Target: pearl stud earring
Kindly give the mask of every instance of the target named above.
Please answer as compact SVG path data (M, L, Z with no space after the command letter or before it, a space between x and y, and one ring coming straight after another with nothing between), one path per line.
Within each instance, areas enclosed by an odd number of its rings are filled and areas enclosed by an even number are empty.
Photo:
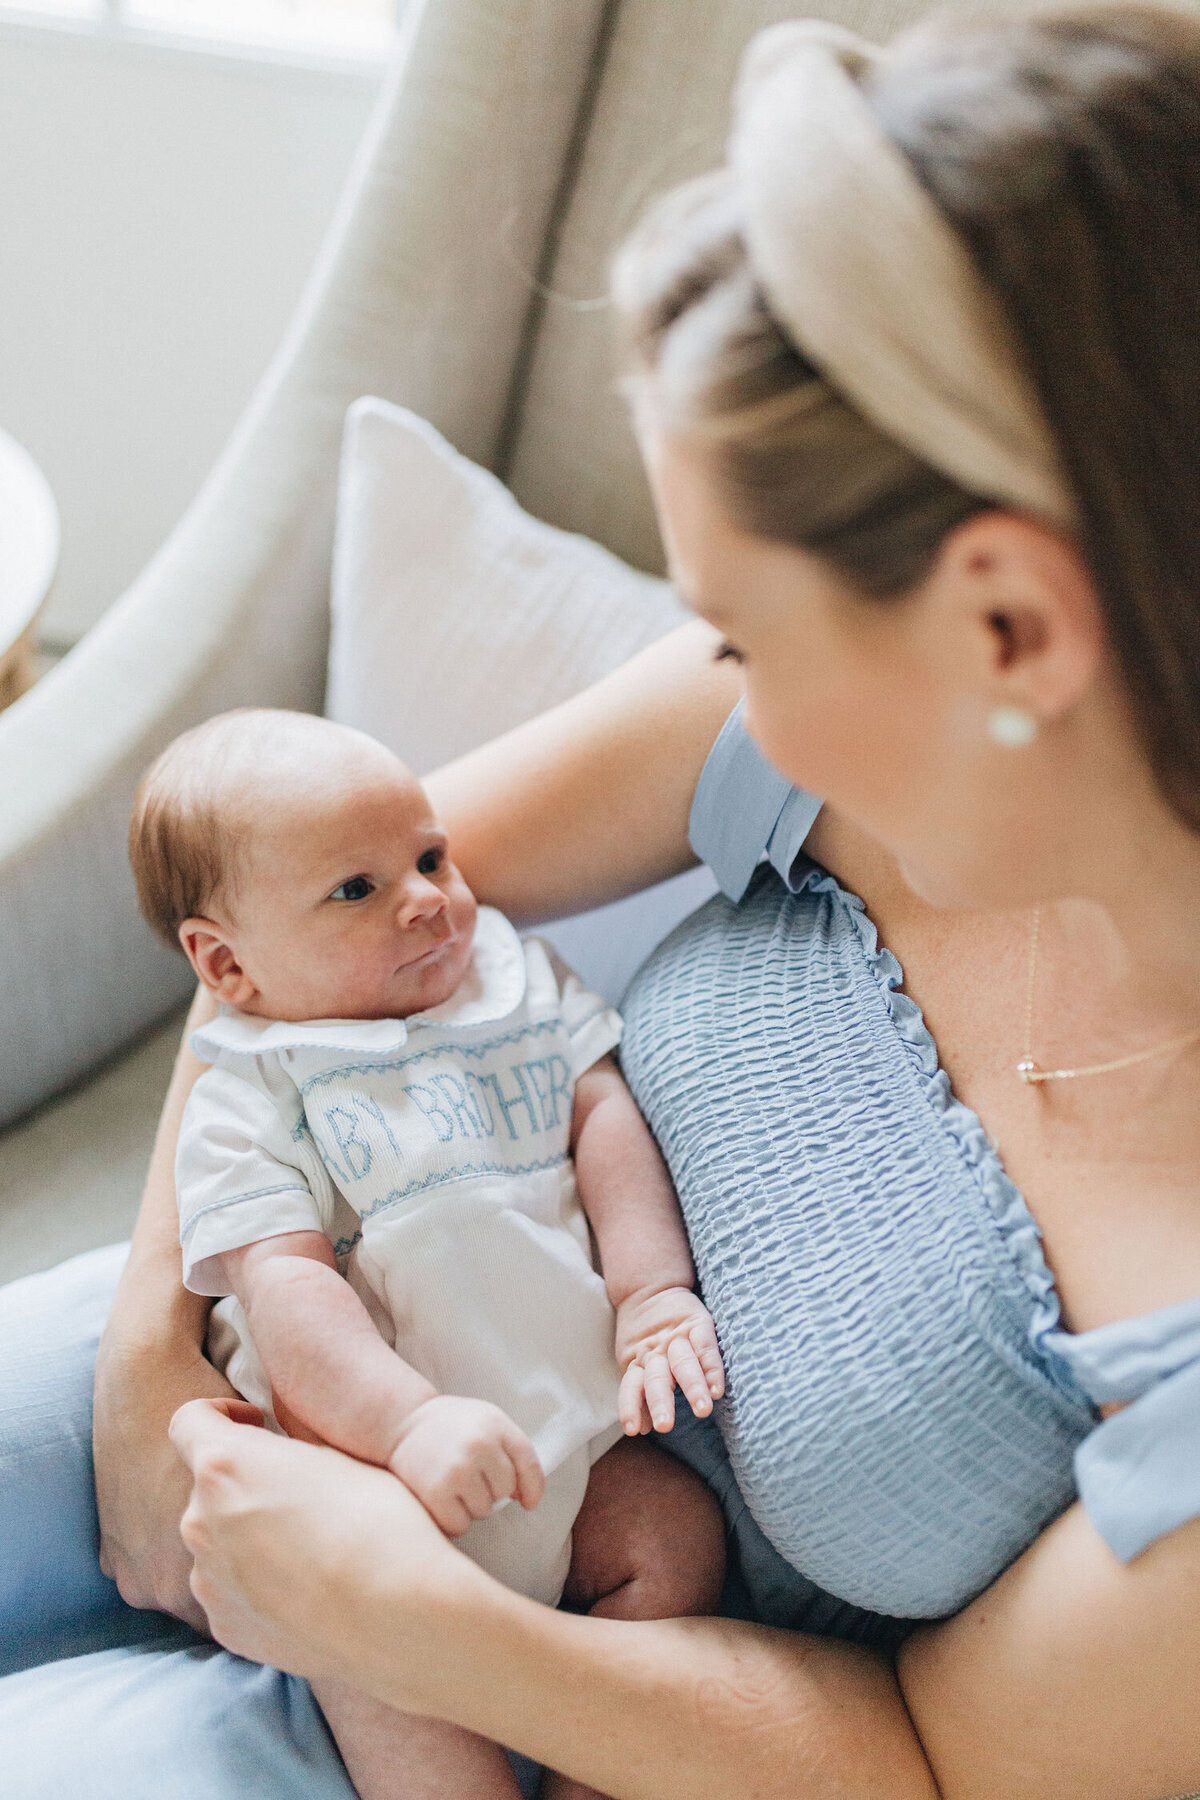
M987 724L988 734L995 743L1006 748L1023 748L1032 744L1038 733L1039 725L1036 716L1027 709L1010 705L996 706L990 713Z

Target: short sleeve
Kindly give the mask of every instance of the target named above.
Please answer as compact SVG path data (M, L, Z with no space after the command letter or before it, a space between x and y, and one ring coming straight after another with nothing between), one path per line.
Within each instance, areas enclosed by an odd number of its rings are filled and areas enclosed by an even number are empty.
M617 1047L622 1034L622 1022L619 1014L603 999L591 991L549 945L542 943L558 985L560 1010L570 1041L572 1079L576 1080L599 1059Z
M254 1058L244 1058L237 1067L217 1065L206 1070L196 1082L185 1108L175 1161L185 1286L199 1294L224 1295L231 1291L221 1280L219 1257L229 1250L292 1231L320 1231L329 1235L333 1217L334 1189L309 1139L296 1095L290 1108L283 1093L275 1094Z
M790 886L793 866L823 804L818 797L795 787L766 760L744 728L744 702L739 702L714 742L699 779L689 818L689 839L694 852L710 868L723 892L734 901L741 899L758 864L766 857Z
M1080 1498L1092 1524L1119 1560L1126 1563L1157 1540L1200 1514L1200 1362L1193 1362L1161 1380L1130 1404L1107 1418L1086 1438L1075 1453L1075 1475Z

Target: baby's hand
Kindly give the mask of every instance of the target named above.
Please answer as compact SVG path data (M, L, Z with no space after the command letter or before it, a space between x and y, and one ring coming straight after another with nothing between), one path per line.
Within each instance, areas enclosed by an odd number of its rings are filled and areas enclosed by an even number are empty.
M617 1310L616 1355L623 1373L618 1398L619 1417L627 1435L670 1431L675 1419L674 1387L677 1382L697 1417L707 1416L725 1388L723 1366L712 1317L690 1288L673 1287L651 1293L640 1292L627 1298Z
M417 1406L406 1420L387 1466L418 1498L448 1537L459 1537L473 1521L488 1516L497 1503L515 1497L528 1511L536 1508L544 1493L545 1476L531 1441L498 1406L472 1398L438 1395Z

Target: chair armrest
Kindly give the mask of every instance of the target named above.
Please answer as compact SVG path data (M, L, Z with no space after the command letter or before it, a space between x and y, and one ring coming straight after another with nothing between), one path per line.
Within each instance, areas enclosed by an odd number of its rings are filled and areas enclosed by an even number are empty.
M329 567L338 452L345 409L361 393L375 393L421 412L470 457L490 463L502 435L546 233L555 224L565 159L600 38L604 0L414 0L389 82L361 148L336 217L287 335L213 473L172 536L123 598L45 680L0 717L0 1126L78 1077L175 1005L190 981L185 964L155 942L136 914L124 847L128 810L141 769L174 734L214 712L245 703L319 709L323 699Z

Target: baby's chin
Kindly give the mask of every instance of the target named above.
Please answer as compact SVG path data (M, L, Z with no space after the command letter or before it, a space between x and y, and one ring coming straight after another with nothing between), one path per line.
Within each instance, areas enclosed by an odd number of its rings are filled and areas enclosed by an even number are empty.
M410 969L402 968L393 979L387 996L380 996L380 1010L373 1016L404 1017L438 1007L451 998L465 977L471 964L472 940L469 934L465 940L457 939L447 948L446 952Z

